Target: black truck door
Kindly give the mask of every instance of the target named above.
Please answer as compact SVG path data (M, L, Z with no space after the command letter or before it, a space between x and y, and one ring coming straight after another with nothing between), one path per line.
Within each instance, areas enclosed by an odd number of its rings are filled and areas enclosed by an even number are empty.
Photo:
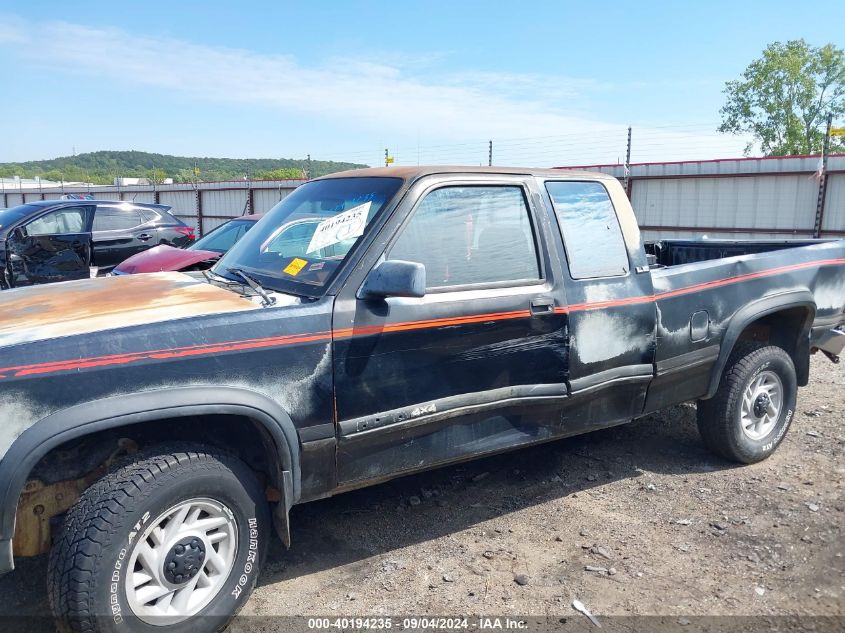
M90 277L91 245L90 225L94 206L70 206L51 210L11 231L6 243L8 264L13 287L79 279Z
M642 413L647 389L652 377L655 348L656 313L651 276L643 267L646 262L637 227L632 216L628 225L621 225L608 190L623 198L625 194L618 182L562 180L544 182L548 203L552 204L564 243L568 265L566 284L571 340L569 373L572 398L567 404L567 426L574 431L601 427L627 421Z
M339 437L338 482L358 482L544 439L554 434L560 404L567 394L567 314L554 308L565 304L558 271L561 262L550 260L546 245L550 219L535 209L527 182L520 177L504 177L494 183L449 177L429 178L417 183L380 234L358 276L352 275L337 298L334 325L336 404ZM391 297L375 300L355 298L365 275L381 259L412 261L426 265L427 291L423 298Z

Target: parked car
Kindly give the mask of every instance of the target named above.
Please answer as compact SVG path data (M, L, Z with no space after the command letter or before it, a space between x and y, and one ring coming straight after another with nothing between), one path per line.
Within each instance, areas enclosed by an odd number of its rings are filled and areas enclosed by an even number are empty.
M417 167L353 171L307 182L281 201L201 279L174 272L109 277L19 290L0 297L0 570L11 570L14 556L32 556L52 549L48 571L51 605L63 631L220 631L254 588L272 531L290 544L288 513L291 506L441 465L621 424L679 402L698 401L698 424L704 444L722 458L748 464L771 456L791 426L799 387L808 384L810 354L820 350L835 360L845 345L845 240L770 243L666 240L645 245L621 183L607 175L577 171Z
M166 245L161 245L131 256L113 269L114 275L169 271L184 271L205 270L209 268L242 237L264 214L252 214L233 219L217 227L196 241L181 249Z
M86 278L94 274L107 272L127 257L160 244L184 247L194 240L194 229L171 215L167 205L101 200L49 200L28 203L0 211L0 288L6 288Z

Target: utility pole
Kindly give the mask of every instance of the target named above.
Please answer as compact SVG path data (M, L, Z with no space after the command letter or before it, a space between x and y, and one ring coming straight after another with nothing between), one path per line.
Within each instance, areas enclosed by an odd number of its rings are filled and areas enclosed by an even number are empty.
M821 159L821 167L819 177L819 188L817 205L813 236L815 238L819 238L821 233L823 221L827 182L827 161L833 116L832 112L828 114L827 120L826 131L823 144Z
M488 166L492 166L493 144L492 140L488 140Z
M626 157L624 167L624 187L629 200L631 197L630 163L631 155L632 133L632 127L629 125L627 135L627 142Z

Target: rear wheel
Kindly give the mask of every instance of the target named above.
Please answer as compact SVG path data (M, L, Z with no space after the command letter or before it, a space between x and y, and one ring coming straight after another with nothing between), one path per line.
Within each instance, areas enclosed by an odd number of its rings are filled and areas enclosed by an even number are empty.
M744 344L732 353L714 398L698 402L698 427L705 445L720 456L742 463L753 463L768 457L782 441L792 421L797 395L797 380L794 365L789 355L779 347L756 344Z
M151 451L93 484L68 513L63 532L52 553L49 568L49 600L62 631L97 632L113 631L175 633L203 633L221 630L247 599L257 579L270 529L269 508L255 474L244 464L232 456L195 446Z

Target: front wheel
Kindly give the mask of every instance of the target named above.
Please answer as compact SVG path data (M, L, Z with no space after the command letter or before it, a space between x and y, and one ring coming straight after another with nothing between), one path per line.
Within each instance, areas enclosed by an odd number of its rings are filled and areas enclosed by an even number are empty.
M727 459L747 464L763 460L773 453L787 433L793 417L797 395L797 381L795 368L792 359L781 347L750 344L741 346L733 353L726 367L714 398L698 402L697 423L704 443L710 450Z
M61 630L77 632L107 632L209 633L221 630L244 603L256 583L269 535L269 508L255 474L235 457L194 446L150 451L92 485L68 513L61 537L52 550L48 574L50 602Z

